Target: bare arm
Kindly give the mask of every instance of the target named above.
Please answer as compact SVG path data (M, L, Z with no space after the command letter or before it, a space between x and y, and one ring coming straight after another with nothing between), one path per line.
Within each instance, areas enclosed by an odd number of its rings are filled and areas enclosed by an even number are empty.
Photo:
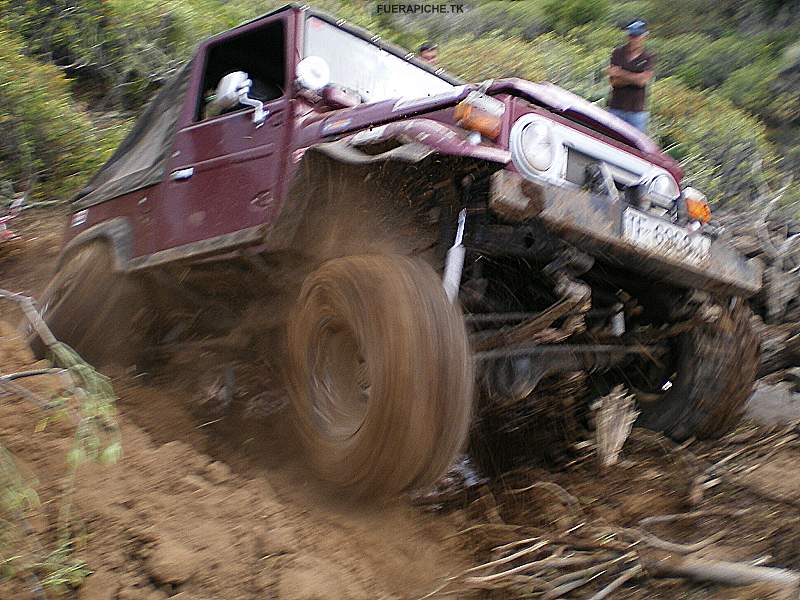
M616 65L611 65L608 69L608 74L610 82L613 87L618 87L631 85L639 87L643 87L647 85L652 78L653 74L652 70L645 71L641 73L636 73L623 69Z

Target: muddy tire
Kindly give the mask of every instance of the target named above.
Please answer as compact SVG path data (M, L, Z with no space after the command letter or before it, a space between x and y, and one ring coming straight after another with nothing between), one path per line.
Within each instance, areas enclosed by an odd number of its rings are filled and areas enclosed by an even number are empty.
M110 362L127 363L134 360L137 347L134 323L139 315L141 300L140 290L136 282L129 277L115 270L112 252L105 242L95 241L86 244L70 252L37 301L40 312L57 339L73 348L88 362L98 365ZM46 356L46 349L38 336L31 332L31 346L37 355Z
M759 341L750 324L751 311L745 302L735 298L733 309L727 305L718 319L681 336L677 341L677 374L672 386L660 399L640 404L639 425L662 432L676 440L682 441L692 436L700 438L715 438L727 433L740 421L744 406L751 393L759 363L760 352Z
M294 410L300 434L312 462L322 478L357 495L390 495L431 484L445 472L459 451L463 450L471 417L473 370L464 322L458 310L448 302L439 279L428 263L397 255L360 255L329 260L306 278L288 325L289 372Z

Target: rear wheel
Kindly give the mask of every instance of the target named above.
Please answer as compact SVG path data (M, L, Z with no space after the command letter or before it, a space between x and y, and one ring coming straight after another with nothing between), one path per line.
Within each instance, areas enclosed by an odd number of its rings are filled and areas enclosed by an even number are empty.
M440 280L428 263L398 255L359 255L328 260L305 280L288 327L290 376L294 408L301 437L313 463L323 478L360 495L388 495L431 484L440 477L464 445L471 416L473 372L465 327L459 311L446 299Z
M41 295L37 304L45 321L57 339L73 348L86 360L93 363L114 362L126 363L133 359L137 345L132 337L141 302L138 285L129 277L115 270L112 252L105 242L93 241L70 252ZM46 351L41 341L33 334L30 342L36 354L45 355Z
M731 300L732 306L720 307L723 311L715 321L706 323L676 339L675 354L676 358L674 378L669 380L668 389L661 395L651 401L640 403L639 425L660 431L679 441L695 436L699 438L713 438L725 434L739 422L744 406L752 391L758 367L760 354L759 341L750 324L751 310L741 298Z

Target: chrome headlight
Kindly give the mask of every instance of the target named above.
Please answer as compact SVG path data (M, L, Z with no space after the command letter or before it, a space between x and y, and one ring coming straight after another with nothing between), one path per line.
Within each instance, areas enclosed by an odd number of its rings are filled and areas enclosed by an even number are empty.
M527 176L541 176L551 168L556 158L557 146L552 125L545 119L533 116L525 116L518 120L512 129L510 140L510 148L514 162L519 170Z
M554 148L552 128L550 125L542 121L534 121L525 127L521 135L521 148L522 154L527 163L538 171L547 171L553 163L554 155Z
M657 194L670 200L674 200L678 198L680 194L680 189L674 179L668 173L662 173L655 176L649 183L647 187L648 192Z

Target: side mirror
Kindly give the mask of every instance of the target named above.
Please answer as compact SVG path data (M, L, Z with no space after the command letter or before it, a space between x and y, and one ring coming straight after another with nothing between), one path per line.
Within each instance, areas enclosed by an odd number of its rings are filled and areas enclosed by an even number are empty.
M330 83L330 68L327 62L322 58L318 56L308 56L300 61L297 65L296 70L296 79L300 88L307 89L318 93L323 88Z
M224 76L217 85L215 96L209 105L207 111L207 115L214 116L243 104L255 107L253 122L259 127L267 118L268 112L264 110L262 102L248 96L252 83L247 73L241 71L237 71Z

